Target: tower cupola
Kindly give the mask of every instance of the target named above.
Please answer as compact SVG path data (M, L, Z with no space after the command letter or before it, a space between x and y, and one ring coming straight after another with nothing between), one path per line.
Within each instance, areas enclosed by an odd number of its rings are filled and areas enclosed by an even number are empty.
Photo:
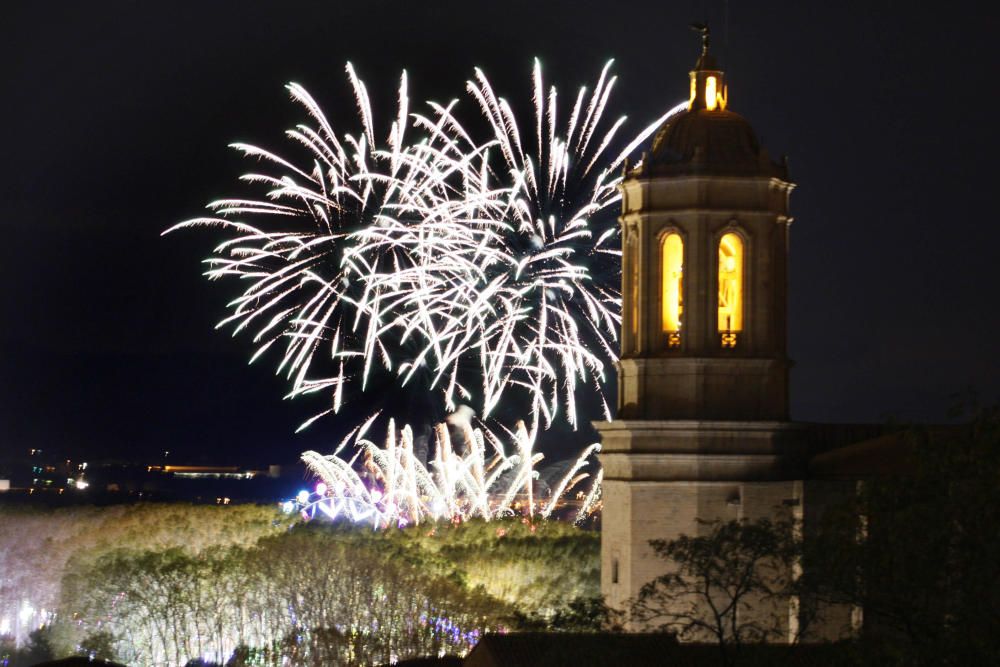
M728 91L725 79L724 72L720 70L714 57L710 52L710 30L706 24L692 24L692 28L700 33L702 38L702 50L693 70L689 73L690 77L690 97L688 110L725 111L728 100Z
M690 97L687 109L667 119L656 133L650 149L629 175L638 176L698 174L766 176L788 180L787 164L774 162L761 146L755 133L748 121L728 108L728 85L725 74L710 51L710 35L708 27L702 24L693 24L693 28L702 35L702 50L694 68L690 73Z

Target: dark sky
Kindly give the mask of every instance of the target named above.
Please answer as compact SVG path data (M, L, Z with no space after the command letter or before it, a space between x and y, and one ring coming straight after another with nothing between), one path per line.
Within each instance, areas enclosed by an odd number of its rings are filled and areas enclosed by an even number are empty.
M79 455L147 455L167 448L189 458L286 460L332 439L327 426L294 436L294 427L317 410L317 403L281 401L286 385L264 364L247 367L250 342L213 329L235 287L202 280L199 262L212 247L211 235L188 233L160 238L163 228L200 213L207 200L236 193L236 177L248 167L225 145L238 139L281 149L283 130L302 117L281 86L292 79L307 86L334 117L351 110L342 67L350 59L388 113L400 68L407 68L415 100L455 98L477 64L513 100L527 101L532 56L542 58L548 81L568 90L593 80L606 58L617 58L616 111L628 113L636 128L687 95L687 72L698 54L689 21L712 20L729 79L731 107L748 118L773 156L788 153L794 179L790 327L795 419L838 422L942 419L954 392L973 386L989 401L999 395L998 330L997 128L991 103L996 74L995 21L960 3L869 2L731 2L727 40L719 2L400 1L396 2L101 2L7 4L0 29L0 171L0 448L54 447Z

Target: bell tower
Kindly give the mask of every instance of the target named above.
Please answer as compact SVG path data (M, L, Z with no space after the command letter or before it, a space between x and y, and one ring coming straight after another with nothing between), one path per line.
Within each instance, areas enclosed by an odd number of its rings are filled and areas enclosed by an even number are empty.
M775 162L760 145L750 123L730 109L726 75L711 53L707 28L701 27L702 50L689 77L689 108L667 119L638 163L626 166L622 185L623 313L616 420L594 424L601 434L605 481L602 523L602 590L609 604L622 609L643 585L663 572L664 566L649 546L649 540L697 534L707 529L698 521L772 516L778 508L794 507L801 489L797 463L801 429L788 421L788 361L786 335L789 196L793 188L785 161Z
M786 353L788 202L792 187L785 163L773 163L745 119L728 109L728 90L724 74L709 51L706 33L700 57L690 75L690 108L667 121L640 162L627 170L622 187L623 275L624 310L618 406L619 419L662 419L784 420L788 418L788 361Z

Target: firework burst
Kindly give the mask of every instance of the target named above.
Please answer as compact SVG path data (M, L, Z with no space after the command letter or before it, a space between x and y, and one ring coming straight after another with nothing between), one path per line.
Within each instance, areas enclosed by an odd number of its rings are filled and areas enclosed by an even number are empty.
M220 325L253 332L254 360L273 347L281 351L277 369L291 380L290 397L328 390L332 398L328 409L304 423L340 409L351 392L390 385L433 394L440 407L431 424L461 403L472 403L484 418L492 415L506 394L526 395L533 438L540 421L549 426L564 405L566 419L575 426L577 388L586 383L600 393L606 364L614 359L620 310L617 227L609 210L618 200L616 173L623 159L663 121L659 118L614 156L610 152L626 119L603 122L614 81L606 65L592 91L580 89L564 125L559 119L556 88L544 89L540 64L535 61L533 145L527 148L511 105L496 93L480 70L466 88L489 124L485 139L479 141L458 119L455 106L429 103L425 114L411 111L405 72L401 78L397 105L385 141L380 143L367 89L349 64L346 71L358 112L355 132L338 133L310 94L294 83L287 90L307 112L310 120L285 133L307 156L299 164L256 146L234 143L235 148L268 168L241 177L249 186L264 189L263 197L226 199L210 203L211 216L185 221L171 229L210 225L232 233L207 261L209 278L238 277L245 287Z
M533 70L533 120L529 133L524 133L509 102L497 94L484 73L479 69L466 86L488 124L491 143L496 145L488 174L497 184L482 211L500 247L474 257L478 271L469 274L467 296L450 322L461 329L477 332L478 376L483 379L481 407L484 415L491 415L510 386L527 390L533 422L549 426L562 408L568 423L577 426L577 388L588 384L600 401L604 417L611 417L603 392L606 366L617 359L617 333L620 327L620 241L614 208L619 201L620 167L624 161L676 108L644 129L619 152L612 153L627 118L605 121L605 112L617 78L610 76L611 60L604 67L593 89L580 88L567 114L560 115L556 87L544 88L541 64L536 59Z
M270 151L248 144L232 144L238 151L263 163L267 169L244 175L240 180L266 192L257 199L223 199L207 205L213 215L185 221L166 231L210 225L232 234L206 262L208 278L238 277L244 285L243 293L229 304L231 312L218 327L232 326L234 334L250 329L255 347L251 363L274 346L282 351L277 370L291 381L291 396L330 390L333 402L325 413L338 411L345 400L345 390L352 382L362 390L377 371L393 374L405 359L425 358L438 342L434 322L440 310L434 300L446 299L453 286L454 260L463 246L478 242L475 228L458 233L462 218L460 209L470 197L470 179L480 178L474 163L481 148L458 150L437 120L410 113L405 72L400 79L397 110L385 144L377 143L367 89L348 64L347 73L358 108L359 132L338 134L308 91L294 83L287 90L308 112L311 123L298 125L285 135L306 152L307 166L300 166ZM315 360L325 356L334 372L320 378L311 374ZM425 139L412 145L406 143L415 123L420 124Z

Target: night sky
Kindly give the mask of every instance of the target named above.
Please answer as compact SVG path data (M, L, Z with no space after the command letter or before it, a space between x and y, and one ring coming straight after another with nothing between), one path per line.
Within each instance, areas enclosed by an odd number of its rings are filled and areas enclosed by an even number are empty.
M518 108L528 109L532 57L541 57L548 81L567 91L594 79L607 58L616 57L615 113L628 113L636 130L687 95L687 73L697 57L698 43L687 23L708 19L729 80L731 108L748 118L772 156L788 154L796 190L793 194L790 331L793 418L806 421L943 420L953 394L974 387L987 402L1000 396L998 296L997 152L994 107L996 22L954 3L932 9L914 2L731 2L726 31L720 2L339 2L17 2L0 21L0 171L0 449L51 447L76 456L150 456L169 448L177 458L274 462L294 459L304 448L328 448L337 426L324 422L298 436L293 429L326 401L281 401L287 387L266 362L247 367L251 342L213 329L237 285L205 281L199 263L215 244L211 233L159 234L174 223L201 214L206 201L240 192L235 179L249 167L226 144L241 140L284 151L283 130L303 118L282 87L291 79L306 86L336 121L352 121L343 63L352 61L373 94L376 110L390 113L400 68L407 68L413 101L456 98L477 65Z

